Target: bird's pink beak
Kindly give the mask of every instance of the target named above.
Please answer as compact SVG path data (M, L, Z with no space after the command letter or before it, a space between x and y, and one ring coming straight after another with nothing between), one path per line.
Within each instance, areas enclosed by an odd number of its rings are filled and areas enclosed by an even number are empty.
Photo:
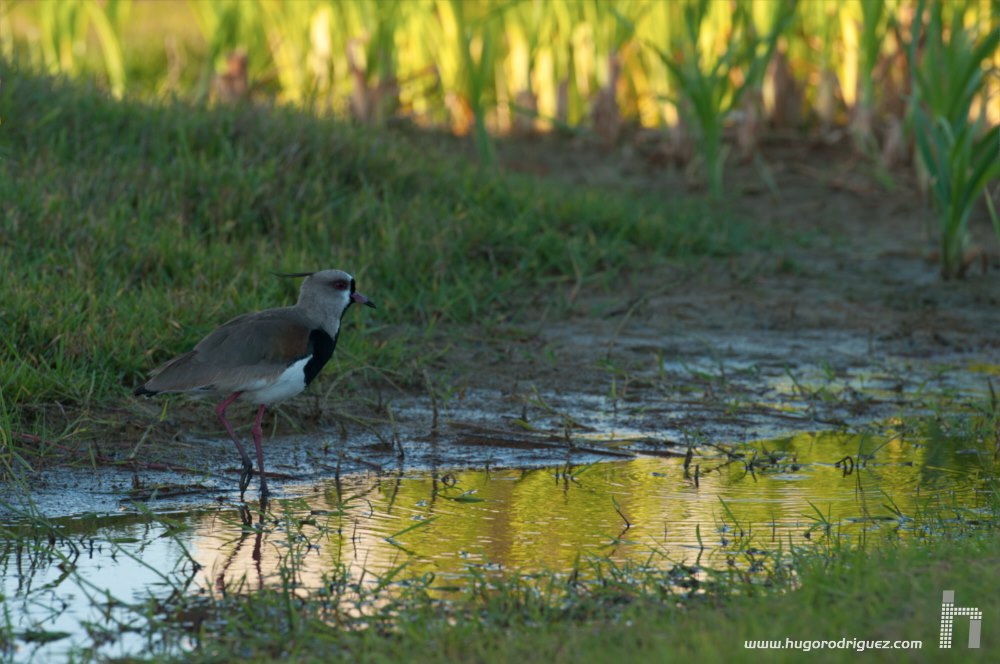
M368 298L362 294L358 292L353 292L350 297L354 301L364 305L372 308L376 308L376 305Z

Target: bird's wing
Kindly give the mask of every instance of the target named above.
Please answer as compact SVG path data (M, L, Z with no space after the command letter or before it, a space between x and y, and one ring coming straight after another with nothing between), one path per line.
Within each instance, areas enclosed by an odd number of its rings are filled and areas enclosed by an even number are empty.
M196 345L195 349L168 362L154 372L153 376L143 387L152 392L198 391L232 392L259 388L280 375L289 365L311 354L310 325L299 317L262 312L238 317L216 329Z

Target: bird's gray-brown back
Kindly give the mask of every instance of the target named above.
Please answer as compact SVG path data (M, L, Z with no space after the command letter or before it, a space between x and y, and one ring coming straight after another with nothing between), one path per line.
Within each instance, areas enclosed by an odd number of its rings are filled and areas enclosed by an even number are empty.
M248 388L258 381L273 379L294 362L308 355L310 331L318 325L302 311L294 307L285 307L240 316L229 321L212 332L197 344L193 350L169 361L153 372L153 377L145 384L145 389L152 392L167 392L196 390L214 392L230 392Z

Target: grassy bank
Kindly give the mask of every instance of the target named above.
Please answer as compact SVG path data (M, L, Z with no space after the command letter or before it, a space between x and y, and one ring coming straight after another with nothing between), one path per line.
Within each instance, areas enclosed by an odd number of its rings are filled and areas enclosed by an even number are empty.
M738 242L732 221L724 223L697 203L668 203L627 192L584 190L479 170L462 161L416 148L404 134L365 130L285 109L250 106L211 109L179 103L116 102L90 87L37 77L4 62L0 66L0 261L7 276L0 286L0 382L7 411L17 427L40 431L53 404L76 411L120 401L146 370L196 342L211 327L238 313L293 301L298 283L271 276L270 271L298 271L337 266L353 272L362 290L379 303L377 316L349 316L349 329L335 358L355 369L407 381L427 358L420 342L440 326L535 316L540 308L562 305L571 288L600 289L621 283L631 272L669 258L730 252Z

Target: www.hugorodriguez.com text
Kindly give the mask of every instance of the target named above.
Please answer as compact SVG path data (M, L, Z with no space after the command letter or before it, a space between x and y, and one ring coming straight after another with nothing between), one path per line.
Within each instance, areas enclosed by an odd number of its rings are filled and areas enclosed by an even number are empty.
M864 651L881 649L888 650L892 649L903 650L922 649L922 640L880 640L849 638L842 638L838 640L807 640L786 638L782 640L745 640L744 649L778 649L807 651L828 649Z

